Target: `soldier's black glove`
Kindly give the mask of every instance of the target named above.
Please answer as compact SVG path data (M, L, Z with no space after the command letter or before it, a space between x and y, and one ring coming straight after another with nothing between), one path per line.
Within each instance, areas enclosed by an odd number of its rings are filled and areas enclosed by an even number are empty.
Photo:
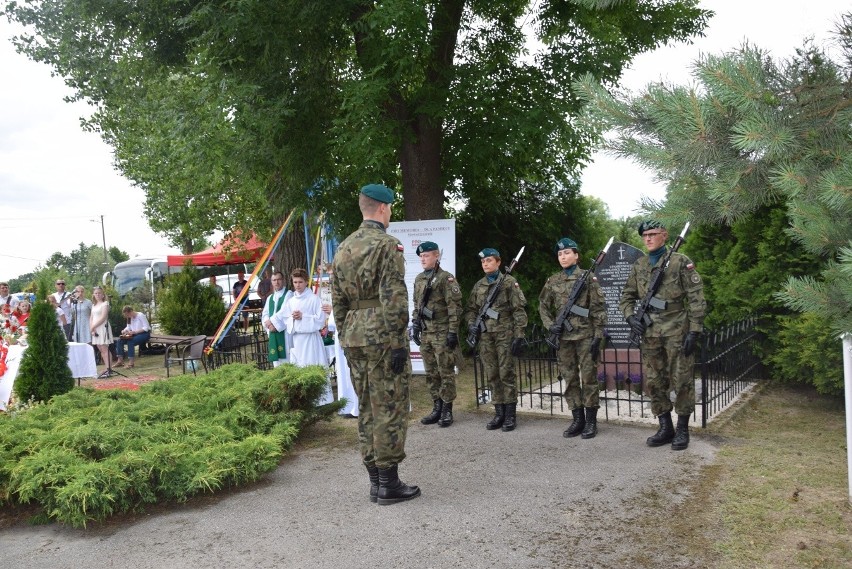
M699 332L693 332L688 333L684 338L682 346L682 353L687 356L690 356L694 352L697 345L700 334Z
M391 368L394 374L398 374L404 371L406 362L409 358L409 354L407 348L398 348L391 351Z
M446 340L446 347L450 349L455 349L458 345L458 336L456 332L448 332Z
M630 315L632 316L628 316L626 320L635 335L640 336L644 334L646 330L646 327L643 321L639 319L637 319L635 315Z
M558 337L561 336L563 328L563 324L559 324L555 323L549 327L549 333Z
M591 342L589 352L591 354L593 362L597 363L599 358L601 341L603 339L599 337L595 337Z
M420 320L414 320L412 327L412 339L414 343L418 346L422 345L421 344L422 325Z
M516 357L520 356L523 350L525 343L526 343L524 338L513 338L511 346L511 354Z

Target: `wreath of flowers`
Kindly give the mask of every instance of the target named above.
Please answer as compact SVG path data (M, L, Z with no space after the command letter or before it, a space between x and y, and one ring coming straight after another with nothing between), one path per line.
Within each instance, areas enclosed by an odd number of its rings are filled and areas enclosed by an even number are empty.
M4 340L0 339L0 377L5 375L7 368L6 360L8 351L8 345Z
M3 304L0 308L0 337L5 338L7 342L17 339L22 334L22 328L19 323L13 312L8 304Z

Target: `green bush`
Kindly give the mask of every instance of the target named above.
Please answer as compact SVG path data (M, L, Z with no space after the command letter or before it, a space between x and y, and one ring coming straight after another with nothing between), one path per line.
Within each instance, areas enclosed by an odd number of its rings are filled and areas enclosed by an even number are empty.
M28 347L24 353L14 385L14 389L19 400L26 401L33 399L37 401L48 401L51 397L70 391L74 386L74 380L68 364L68 346L62 330L59 326L53 306L41 298L32 307L27 329Z
M773 377L783 382L813 384L821 394L842 395L844 388L842 353L842 342L836 333L831 330L827 321L813 313L803 313L779 319L780 326L774 343L776 347L767 358L772 368Z
M197 494L249 483L275 468L305 425L333 415L342 407L342 402L313 407L324 391L327 379L323 366L301 368L285 365L266 372L249 365L229 365L202 377L183 376L147 384L137 392L78 389L18 413L0 416L0 503L36 503L42 507L37 520L62 522L79 528L118 513L140 511L144 505L162 501L184 501Z
M225 316L226 310L221 297L214 289L206 285L198 283L199 273L189 263L182 271L169 277L157 297L158 306L157 315L162 329L168 334L189 336L200 334L213 335Z

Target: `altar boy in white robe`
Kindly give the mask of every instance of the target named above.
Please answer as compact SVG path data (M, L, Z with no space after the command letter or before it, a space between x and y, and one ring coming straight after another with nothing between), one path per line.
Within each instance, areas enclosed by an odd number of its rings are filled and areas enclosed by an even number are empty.
M320 332L326 325L327 314L323 310L321 299L308 288L308 275L305 269L298 268L291 271L291 279L294 291L284 302L282 314L286 320L286 332L293 338L290 346L289 361L298 366L320 365L327 368L328 361L322 337ZM321 405L333 402L334 398L329 385L327 383L326 390L319 403Z
M286 317L284 313L284 305L291 292L284 289L284 278L282 272L274 272L271 278L273 292L267 297L262 314L262 325L269 335L269 341L268 360L276 367L287 361L286 332Z

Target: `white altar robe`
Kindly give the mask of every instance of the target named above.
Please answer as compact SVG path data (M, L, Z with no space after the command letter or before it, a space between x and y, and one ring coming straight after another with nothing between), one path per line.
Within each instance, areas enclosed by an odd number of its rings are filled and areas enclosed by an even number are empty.
M359 414L359 400L353 385L350 372L343 348L340 346L335 320L332 312L328 324L329 331L335 332L335 342L334 346L335 362L335 370L337 378L337 396L338 400L345 398L348 404L338 412L342 415L348 415L357 417Z
M288 344L288 356L289 362L301 367L312 365L319 365L328 368L328 361L324 344L320 331L325 325L327 316L322 310L322 304L319 297L310 290L306 288L302 293L294 292L286 300L280 313L285 319L288 340L292 335L292 344ZM319 406L335 401L330 387L327 383L326 391L319 401ZM291 314L295 311L301 311L302 315L300 319L295 319Z

